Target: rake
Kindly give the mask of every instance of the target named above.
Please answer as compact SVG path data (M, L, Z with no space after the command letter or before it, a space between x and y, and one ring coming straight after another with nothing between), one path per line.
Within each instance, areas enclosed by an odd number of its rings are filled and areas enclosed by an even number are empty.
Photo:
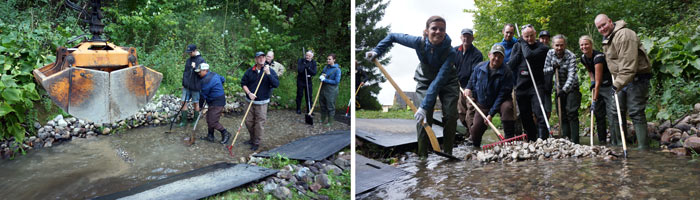
M525 134L520 135L512 138L505 139L503 135L500 132L493 124L490 120L486 120L488 125L491 127L500 140L500 141L482 146L482 149L488 149L496 146L500 146L509 143L516 141L524 141L527 139L527 135ZM481 110L477 104L469 97L467 97L468 102L470 103L481 116L483 119L487 119L487 117ZM460 90L464 93L464 91L460 86Z
M230 156L234 157L233 150L233 146L243 126L251 108L253 104L254 100L251 99L251 100L245 113L243 119L242 119L237 131L230 145L227 146ZM262 75L261 76L255 91L253 96L257 95L258 90L260 86L265 75L265 72L261 70Z

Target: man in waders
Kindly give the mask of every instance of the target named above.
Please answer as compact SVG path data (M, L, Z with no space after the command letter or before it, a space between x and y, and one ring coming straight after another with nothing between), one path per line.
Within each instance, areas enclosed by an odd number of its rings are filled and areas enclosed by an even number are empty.
M605 14L599 14L594 21L599 33L603 36L603 51L610 71L614 78L612 87L615 92L626 91L626 95L618 95L619 99L620 107L626 107L633 123L637 139L639 149L649 149L647 137L647 124L645 110L649 93L649 81L652 77L650 61L639 39L634 31L625 27L626 23L622 20L613 23L611 19Z
M579 90L579 86L577 73L576 56L574 53L566 49L566 36L559 34L553 37L552 45L554 48L549 50L546 56L544 67L544 74L551 77L552 74L558 77L558 85L556 97L560 114L561 125L560 129L563 137L568 137L574 144L579 144L579 127L578 112L581 102L581 94ZM559 73L555 75L555 68Z

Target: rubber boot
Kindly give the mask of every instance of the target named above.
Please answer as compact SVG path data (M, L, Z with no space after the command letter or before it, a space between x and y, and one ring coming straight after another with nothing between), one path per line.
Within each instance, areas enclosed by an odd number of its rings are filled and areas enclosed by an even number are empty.
M570 120L569 123L571 139L570 141L571 141L576 144L580 144L579 141L579 124L578 120Z
M214 129L210 129L209 128L208 133L206 137L200 137L201 140L204 140L210 142L214 142L215 138L214 133L215 130Z
M619 125L616 124L614 128L614 129L611 130L611 138L610 145L613 146L619 146L621 145L621 141L620 134Z
M649 143L647 139L647 126L644 124L634 124L634 127L638 143L638 145L637 149L640 150L645 150L649 149Z
M185 111L181 111L181 120L179 126L180 127L185 127L183 126L187 125L188 122L186 121L188 121L187 116L187 112Z
M511 120L505 120L507 121L502 121L504 132L505 135L508 136L512 137L516 136L515 129L515 121Z
M325 124L326 122L326 117L327 119L326 113L322 112L321 113L321 124Z
M334 119L332 117L328 117L327 122L325 125L328 126L332 126Z
M221 142L219 143L224 144L228 144L231 136L231 134L225 129L221 130L220 131L222 138Z
M198 118L200 114L200 111L195 111L194 113L194 117L192 123L192 125L195 125L193 124L197 122L196 121Z
M560 129L562 138L572 138L571 133L571 128L569 124L569 121L565 121L567 122L562 122L561 125Z

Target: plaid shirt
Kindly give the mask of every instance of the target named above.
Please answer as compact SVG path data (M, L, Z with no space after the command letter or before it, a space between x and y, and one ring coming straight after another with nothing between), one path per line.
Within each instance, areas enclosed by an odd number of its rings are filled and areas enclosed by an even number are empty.
M560 66L559 75L558 73L559 79L560 89L568 93L574 88L578 89L579 84L578 81L577 71L576 64L576 58L575 54L568 50L565 51L563 58L559 58L555 53L555 49L550 49L547 54L543 70L545 75L550 75L554 73L554 66L556 65ZM561 86L561 82L565 82L563 86Z

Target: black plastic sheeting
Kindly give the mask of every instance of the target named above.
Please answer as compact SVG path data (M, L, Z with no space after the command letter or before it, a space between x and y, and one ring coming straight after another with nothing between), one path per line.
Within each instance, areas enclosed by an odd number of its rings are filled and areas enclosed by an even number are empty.
M355 195L358 195L373 189L381 185L392 181L395 179L408 173L408 172L365 157L356 153L355 159L356 171L355 181L356 185Z
M391 147L415 143L417 142L416 124L415 120L399 119L364 119L356 118L356 136L364 139L368 141L384 147ZM439 126L432 126L433 131L438 139L443 136L443 128Z
M123 191L95 198L96 199L167 199L171 200L182 199L197 199L206 197L262 179L279 171L245 164L219 163L212 165L197 169L163 179L151 182Z
M267 151L256 154L253 156L260 157L273 157L279 154L290 159L301 160L310 160L319 161L328 157L350 145L351 136L349 130L341 130L339 131L335 131L327 132L323 134L306 137Z

